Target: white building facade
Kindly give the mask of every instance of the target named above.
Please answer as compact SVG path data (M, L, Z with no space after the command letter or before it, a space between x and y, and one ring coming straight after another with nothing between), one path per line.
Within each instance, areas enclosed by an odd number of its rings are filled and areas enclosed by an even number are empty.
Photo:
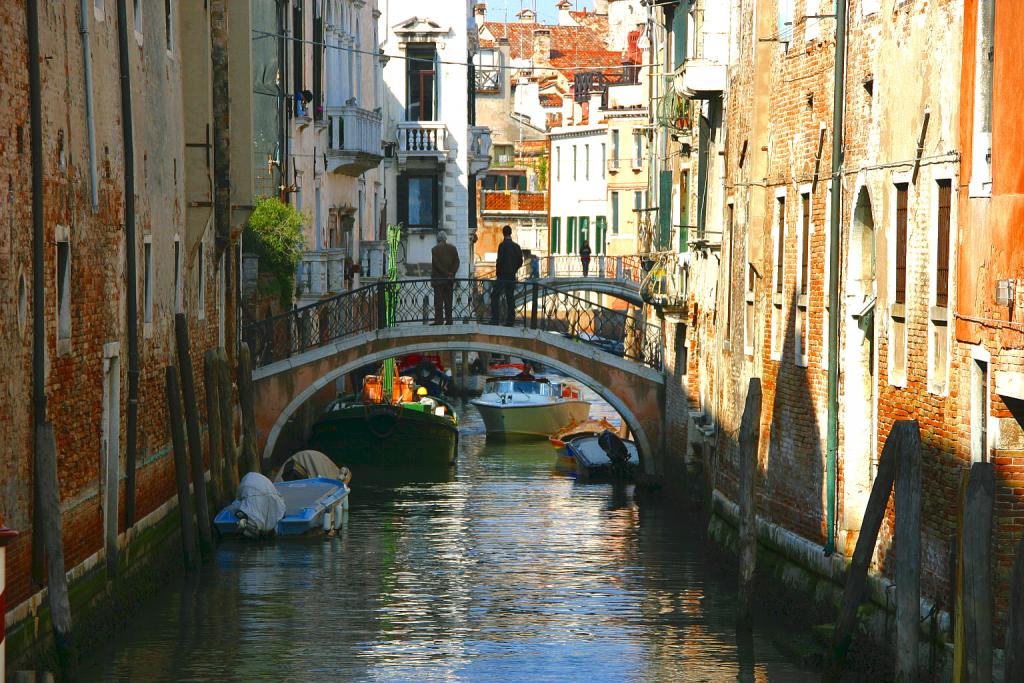
M460 277L467 276L472 263L471 245L475 235L475 199L477 182L489 166L490 137L488 129L474 125L469 70L477 33L469 2L422 3L411 0L390 0L382 9L377 23L384 53L388 55L383 73L385 95L382 110L386 157L382 166L384 197L383 210L387 223L402 223L404 251L398 270L407 278L430 275L430 254L438 229L448 233L448 242L457 248L461 258Z
M594 255L603 253L607 234L607 125L572 125L553 128L550 133L551 155L549 253L557 255L576 254L584 239L589 243Z

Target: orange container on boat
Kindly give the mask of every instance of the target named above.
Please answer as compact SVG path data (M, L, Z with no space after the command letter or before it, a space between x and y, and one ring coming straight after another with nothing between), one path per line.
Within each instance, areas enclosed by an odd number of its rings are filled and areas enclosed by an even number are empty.
M362 392L364 402L369 403L381 403L383 398L383 385L381 376L371 375L364 376Z
M394 384L393 395L393 403L412 402L415 400L414 393L414 378L407 376L400 376Z

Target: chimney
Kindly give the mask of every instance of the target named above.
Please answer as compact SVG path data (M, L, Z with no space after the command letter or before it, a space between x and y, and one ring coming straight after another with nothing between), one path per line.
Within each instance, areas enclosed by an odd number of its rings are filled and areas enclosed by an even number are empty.
M539 28L533 30L533 45L532 60L535 65L545 65L549 63L551 51L551 31L547 28Z
M577 24L570 14L570 10L573 5L567 0L561 0L555 5L558 10L558 25L563 26L575 26Z
M594 0L594 14L601 15L608 16L608 0Z
M521 9L516 15L519 19L519 23L527 24L531 24L535 23L536 15L534 11L528 8Z
M474 16L477 26L481 26L485 23L486 19L486 4L482 3L478 3L473 7Z

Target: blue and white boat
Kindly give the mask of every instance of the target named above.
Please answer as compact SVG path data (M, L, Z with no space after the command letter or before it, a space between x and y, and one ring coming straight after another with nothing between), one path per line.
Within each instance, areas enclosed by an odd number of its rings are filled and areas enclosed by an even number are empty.
M340 480L322 477L279 482L272 484L274 491L264 490L269 481L260 475L252 472L244 477L239 489L239 498L223 509L214 520L215 526L222 535L242 534L251 537L256 537L275 534L283 536L303 534L317 528L330 529L340 527L341 511L347 509L350 490L346 484ZM246 479L254 475L261 478L247 484Z

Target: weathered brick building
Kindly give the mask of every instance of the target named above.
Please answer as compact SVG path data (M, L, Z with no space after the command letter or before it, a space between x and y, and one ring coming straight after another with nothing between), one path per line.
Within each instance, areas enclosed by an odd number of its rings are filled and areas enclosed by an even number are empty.
M915 2L850 0L845 74L839 241L838 455L832 472L827 458L828 306L835 41L834 1L828 0L745 0L734 5L728 24L730 62L721 133L725 164L722 186L712 180L705 198L707 232L722 234L720 249L692 249L689 257L688 374L683 379L693 413L704 417L688 432L692 451L703 460L719 514L728 517L737 492L737 437L749 377L760 377L763 388L757 514L787 540L783 552L799 563L833 544L838 554L815 562L815 571L839 582L843 556L852 555L882 447L895 420L917 419L922 434L922 599L944 622L953 608L960 482L973 461L995 462L997 490L994 553L997 647L1005 621L1010 569L1021 530L1022 415L1021 332L1014 316L1022 305L1013 288L1020 276L1016 200L1020 161L1010 136L1019 126L1011 97L1021 75L1006 46L1021 19L1015 9L977 30L974 17L988 0ZM894 512L891 502L875 553L876 584L883 592L892 582ZM994 63L984 56L994 41ZM697 176L696 162L681 162ZM700 274L718 271L710 283Z
M15 660L45 622L35 618L44 606L41 576L33 576L33 459L35 422L50 421L55 431L65 564L72 585L103 573L103 565L128 554L130 566L139 560L131 545L168 515L175 495L164 381L164 367L174 363L174 315L182 311L188 316L197 386L202 400L202 354L210 347L233 344L237 258L231 253L251 199L251 155L248 3L230 3L230 34L218 35L211 14L218 4L125 2L117 0L53 3L22 0L0 6L0 23L6 36L0 59L6 105L0 116L0 157L5 171L0 240L0 340L0 369L7 389L0 400L0 469L0 521L22 533L7 553L8 655ZM38 15L42 155L43 199L42 292L33 288L33 199L27 15ZM129 461L127 425L130 358L127 271L127 231L135 233L139 389L134 520L125 520ZM118 29L127 31L134 155L134 221L126 224L126 172ZM33 415L33 305L42 301L46 415ZM227 133L227 117L214 121L216 111L230 112L235 136L227 142L234 164L229 176L215 175L210 135ZM229 91L220 90L222 108L210 100L217 80L210 56L218 45L229 54L231 67L244 74ZM214 186L230 185L230 235L216 235ZM119 22L119 4L123 4L127 22Z

